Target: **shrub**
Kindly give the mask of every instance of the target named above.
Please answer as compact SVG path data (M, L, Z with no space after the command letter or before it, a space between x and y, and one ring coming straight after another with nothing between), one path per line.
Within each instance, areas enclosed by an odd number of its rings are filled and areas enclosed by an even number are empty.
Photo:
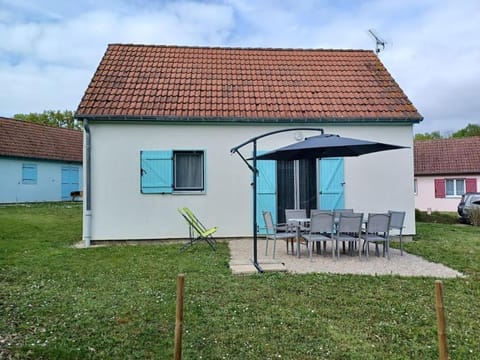
M420 209L415 209L415 218L417 222L435 223L452 224L458 222L456 213L446 212L442 212L434 211L430 214L424 211L418 210Z
M469 216L470 223L474 226L480 226L480 207L476 207L472 208L470 213Z

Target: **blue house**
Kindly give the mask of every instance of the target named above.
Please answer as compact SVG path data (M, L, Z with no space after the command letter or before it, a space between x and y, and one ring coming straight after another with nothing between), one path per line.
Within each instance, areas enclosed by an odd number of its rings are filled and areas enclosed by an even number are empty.
M49 201L60 201L72 199L71 192L76 191L82 191L83 186L82 177L82 161L83 135L81 131L37 124L8 118L0 117L0 203L34 202Z

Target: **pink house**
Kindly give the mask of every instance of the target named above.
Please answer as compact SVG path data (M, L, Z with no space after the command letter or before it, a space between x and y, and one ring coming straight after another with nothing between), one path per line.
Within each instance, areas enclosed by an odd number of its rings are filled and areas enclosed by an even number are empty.
M456 211L461 196L466 192L475 192L479 190L480 172L480 137L467 137L467 138L414 141L414 174L415 208L425 211Z

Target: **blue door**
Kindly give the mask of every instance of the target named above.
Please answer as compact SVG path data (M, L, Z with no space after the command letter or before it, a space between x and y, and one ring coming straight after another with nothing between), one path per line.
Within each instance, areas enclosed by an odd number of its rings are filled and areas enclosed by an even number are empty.
M320 191L319 202L319 208L327 210L339 209L344 208L344 191L343 187L344 183L344 163L343 158L324 158L319 161L319 176L318 178L320 182L319 187Z
M61 183L62 181L61 192L62 200L67 200L71 199L70 193L73 191L81 191L79 183L79 167L73 166L62 166Z
M257 180L257 208L256 219L260 234L265 234L266 232L262 211L271 211L274 222L277 217L276 208L276 162L273 160L261 160L257 162L258 175Z

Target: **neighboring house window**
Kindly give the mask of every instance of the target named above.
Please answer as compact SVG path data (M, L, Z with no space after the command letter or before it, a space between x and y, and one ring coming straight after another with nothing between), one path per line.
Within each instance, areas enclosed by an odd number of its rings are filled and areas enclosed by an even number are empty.
M446 196L460 196L464 194L465 192L465 179L446 179Z
M418 190L417 185L417 179L414 179L414 194L417 194Z
M37 165L35 164L23 164L22 169L22 183L25 184L37 184Z
M161 151L141 151L141 193L166 193L190 191L197 192L204 191L205 187L204 177L205 161L204 151L194 150L184 150L180 151L172 150L165 150Z
M477 180L474 178L469 178L463 179L434 179L435 195L436 198L441 198L459 196L463 195L466 192L477 192Z

